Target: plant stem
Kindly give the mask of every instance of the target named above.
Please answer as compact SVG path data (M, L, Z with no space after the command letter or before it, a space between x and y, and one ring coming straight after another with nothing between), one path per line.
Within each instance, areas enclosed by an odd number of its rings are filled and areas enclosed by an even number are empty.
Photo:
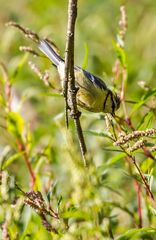
M86 163L85 156L87 150L80 122L80 117L81 113L78 110L77 106L76 95L78 90L75 85L74 64L74 39L75 25L77 14L77 0L69 0L68 5L68 15L67 36L66 42L65 57L65 75L64 88L63 90L65 98L66 110L66 123L68 127L68 118L67 114L68 108L68 99L70 99L70 112L71 116L74 120L75 125L77 132L80 147L83 159L84 164L86 167Z

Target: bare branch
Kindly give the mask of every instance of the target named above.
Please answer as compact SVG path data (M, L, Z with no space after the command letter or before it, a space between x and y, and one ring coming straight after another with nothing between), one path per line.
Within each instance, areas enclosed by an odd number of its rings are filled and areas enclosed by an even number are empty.
M66 41L65 58L65 77L63 89L63 93L65 98L66 108L66 123L68 127L68 114L67 112L70 107L70 112L71 116L74 120L75 126L77 130L78 137L81 151L84 160L84 164L86 167L86 162L85 157L86 151L87 151L81 126L80 121L80 117L81 113L78 111L76 99L76 95L78 90L75 85L74 64L74 39L75 25L77 14L77 0L69 0L68 5L68 16L67 37ZM68 96L70 101L70 106L68 105L69 101L68 100Z

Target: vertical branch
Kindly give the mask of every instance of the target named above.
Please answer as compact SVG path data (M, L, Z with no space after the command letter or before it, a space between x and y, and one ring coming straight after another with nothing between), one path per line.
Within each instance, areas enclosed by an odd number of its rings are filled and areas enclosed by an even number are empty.
M75 86L74 64L74 39L75 25L77 14L77 0L69 0L68 5L68 15L67 36L66 40L65 59L65 73L64 88L63 90L65 98L66 108L66 122L68 125L68 121L67 112L69 107L68 104L70 100L70 112L71 116L74 120L75 125L77 132L80 147L84 162L85 167L86 166L86 162L85 158L86 150L87 152L86 145L84 139L80 122L80 117L81 113L78 111L76 99L76 95L78 90Z
M119 22L119 29L120 27L119 33L119 37L118 44L123 50L124 48L125 42L125 38L127 30L128 25L127 22L127 16L126 12L125 7L123 4L120 8L121 18ZM131 121L131 120L128 115L125 103L125 93L127 82L127 78L128 76L127 67L125 63L123 67L122 65L121 73L122 77L122 82L121 95L121 99L123 107L125 118L126 121L130 127L132 126Z

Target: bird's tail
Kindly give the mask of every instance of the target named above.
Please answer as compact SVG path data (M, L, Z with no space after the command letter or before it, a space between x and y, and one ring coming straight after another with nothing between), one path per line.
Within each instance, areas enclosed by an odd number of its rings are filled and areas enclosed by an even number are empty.
M60 63L61 62L63 62L63 59L59 56L51 45L45 40L40 40L39 44L38 46L41 51L51 60L54 65L58 66Z

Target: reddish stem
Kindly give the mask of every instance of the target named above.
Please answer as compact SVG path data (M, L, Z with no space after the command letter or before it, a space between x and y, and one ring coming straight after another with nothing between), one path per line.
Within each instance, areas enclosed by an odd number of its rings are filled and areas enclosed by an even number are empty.
M138 207L138 211L139 223L138 227L141 228L142 228L142 216L141 201L141 188L140 184L136 181L135 182L135 186L137 194Z
M139 173L144 183L148 194L151 199L155 201L153 193L151 191L146 179L141 171L134 158L132 158L133 162Z
M156 160L155 158L146 146L143 146L142 148L146 157L153 159L155 162Z
M28 168L29 173L31 178L31 182L30 187L32 190L35 184L36 178L31 166L28 155L26 148L22 141L22 139L17 139L17 144L19 151L23 151L24 153L23 152L23 157Z
M151 199L154 203L155 201L154 196L150 189L150 188L146 179L144 175L139 167L136 162L135 157L134 157L127 152L124 148L124 146L123 148L120 144L120 148L126 153L126 155L129 157L130 161L131 159L136 168L139 173L140 176L146 188L146 190L148 194L148 195Z

